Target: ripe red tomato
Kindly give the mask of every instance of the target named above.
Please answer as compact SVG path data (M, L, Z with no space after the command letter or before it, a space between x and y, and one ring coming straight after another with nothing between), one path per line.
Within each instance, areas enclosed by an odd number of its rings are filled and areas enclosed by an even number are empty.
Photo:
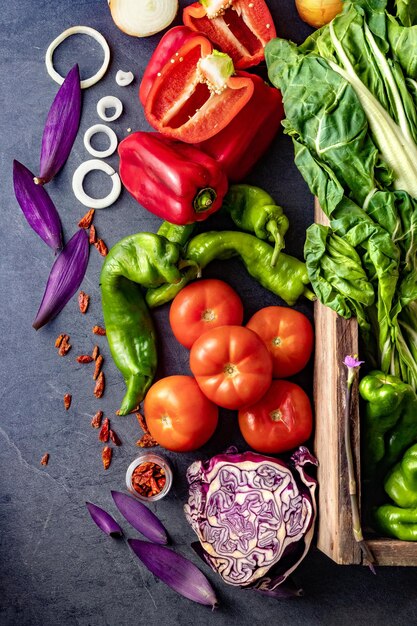
M195 379L190 376L180 375L175 375L161 379L151 386L144 399L144 413L147 425L152 436L160 445L169 450L176 451L188 451L195 450L204 445L213 434L216 428L218 420L218 409L201 391Z
M231 325L220 327L207 331L196 340L191 349L190 356L190 368L204 394L211 400L221 407L234 410L255 402L263 396L271 384L272 374L272 363L271 358L262 340L253 331L241 326Z
M309 398L302 388L291 382L283 380L274 380L266 394L256 403L251 406L239 411L238 417L240 430L245 440L252 449L264 453L280 453L291 450L307 440L311 436L313 419L311 404Z
M296 374L305 367L311 355L314 341L314 333L312 325L305 315L291 308L278 306L271 306L258 310L248 322L246 326L258 334L265 344L273 359L273 378L285 378Z
M180 291L174 299L171 305L169 318L171 327L174 335L179 342L187 348L191 348L195 340L204 332L212 328L225 325L240 325L243 320L243 304L238 294L225 282L215 279L204 279L190 284Z

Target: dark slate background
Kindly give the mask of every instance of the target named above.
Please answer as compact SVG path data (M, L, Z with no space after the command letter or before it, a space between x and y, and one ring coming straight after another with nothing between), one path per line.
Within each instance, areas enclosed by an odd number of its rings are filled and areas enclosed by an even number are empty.
M75 297L57 319L37 333L31 328L54 256L27 225L13 196L11 170L14 157L36 172L44 120L58 86L47 75L43 58L48 44L65 29L77 24L97 28L109 42L113 59L103 81L84 92L80 132L65 168L47 188L60 213L67 239L86 210L72 195L71 176L81 161L91 158L83 147L83 134L90 125L101 122L95 108L102 95L119 95L125 107L122 117L110 124L121 140L131 130L149 129L137 100L137 89L144 68L160 36L138 39L126 36L114 26L105 0L37 0L1 2L0 66L1 154L1 329L0 517L1 541L0 572L0 624L23 626L209 624L297 623L302 624L406 624L417 623L417 568L380 568L375 577L365 568L337 566L314 548L297 572L297 581L306 590L304 599L280 602L222 585L217 576L202 565L218 592L222 608L213 613L178 596L143 568L124 543L108 539L89 519L84 502L88 499L108 509L120 521L110 497L110 489L124 489L125 469L138 452L135 441L141 436L135 417L115 417L123 391L123 383L110 358L105 338L97 338L106 360L107 390L102 400L95 400L89 367L76 364L75 355L91 351L94 341L90 327L102 321L98 280L102 259L93 248L82 288L92 296L88 315L80 316ZM313 221L312 197L294 166L290 139L281 135L247 180L265 187L285 209L291 225L287 238L287 251L301 257L306 227ZM220 428L208 445L195 454L169 454L176 473L171 495L153 507L171 533L176 549L198 563L189 546L194 537L181 512L186 497L185 469L195 458L208 457L235 442L243 449L233 413L223 411ZM123 193L116 206L96 213L95 225L110 247L123 236L142 230L156 231L160 222ZM237 261L213 264L205 274L223 278L236 288L245 302L246 320L258 307L280 302L248 278ZM99 69L103 53L96 42L80 35L66 41L55 53L56 67L64 74L78 60L84 78ZM168 306L154 314L161 339L161 375L188 373L188 353L174 339L168 325ZM101 407L124 442L115 452L110 470L103 472L97 433L90 426L90 418ZM292 0L269 0L279 35L301 43L310 30L297 16ZM106 195L110 186L104 174L89 174L86 191ZM73 347L67 358L58 357L53 341L61 331L70 334ZM136 78L132 85L123 89L114 82L117 69L132 70ZM298 380L311 392L311 366ZM62 398L67 391L73 395L72 409L65 413ZM48 467L40 467L39 460L45 452L51 453ZM115 154L106 160L116 168L119 160ZM98 135L93 145L105 147L105 140ZM311 308L304 302L298 308L311 315ZM124 523L128 537L137 534Z

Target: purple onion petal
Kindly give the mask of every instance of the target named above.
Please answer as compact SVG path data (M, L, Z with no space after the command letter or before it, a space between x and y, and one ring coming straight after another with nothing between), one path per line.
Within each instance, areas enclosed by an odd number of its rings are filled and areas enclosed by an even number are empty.
M195 602L215 608L218 604L213 588L203 573L190 561L181 555L174 552L170 549L156 544L134 539L128 539L128 543L136 555L147 568L159 579L181 595Z
M119 524L115 521L113 517L103 509L92 503L86 501L86 505L91 517L98 527L105 533L114 538L118 538L123 536L123 532Z
M50 273L42 301L34 322L33 327L37 330L43 326L58 314L64 307L77 290L81 283L85 274L88 262L89 254L89 239L84 229L79 229L68 242L56 259Z
M79 69L77 63L68 73L63 83L59 89L48 113L43 133L40 160L40 172L37 178L38 183L43 184L49 182L59 171L66 161L69 155L78 131L81 113L81 91Z
M111 491L112 496L115 503L120 512L131 525L149 540L162 545L169 543L168 534L162 523L158 518L146 505L130 496L118 491Z
M62 247L62 228L60 218L55 206L52 201L47 192L41 185L37 185L33 179L33 174L28 168L18 161L14 159L13 164L13 179L15 195L18 202L30 226L43 240L47 245L56 251Z

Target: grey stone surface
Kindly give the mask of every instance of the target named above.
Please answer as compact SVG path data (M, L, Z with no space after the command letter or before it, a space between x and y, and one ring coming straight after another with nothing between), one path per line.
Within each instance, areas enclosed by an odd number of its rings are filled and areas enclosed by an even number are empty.
M213 573L203 567L218 591L222 607L213 613L176 595L141 567L124 542L109 539L90 521L84 504L87 499L107 509L121 521L111 500L110 489L123 489L125 469L138 452L134 442L141 435L134 416L118 418L114 415L124 390L121 378L110 359L105 337L98 340L106 361L107 390L102 400L94 399L90 368L76 364L75 355L90 351L94 343L90 327L102 321L98 280L102 259L93 248L83 288L92 296L88 315L80 316L75 297L54 322L36 333L31 327L54 256L26 224L13 195L11 170L14 157L36 171L44 120L57 88L45 71L44 55L49 42L69 26L80 24L95 27L108 39L112 54L111 66L102 82L84 92L81 128L66 167L47 188L62 217L66 239L72 234L85 210L72 195L71 180L75 168L89 157L83 146L83 131L99 121L95 105L102 96L110 94L120 97L125 107L122 117L111 125L121 140L129 129L149 129L136 96L141 75L159 36L141 40L126 36L113 25L105 0L37 0L1 1L0 21L1 199L1 284L0 331L1 335L0 508L0 623L5 626L92 626L236 624L293 623L302 624L417 624L417 568L387 568L378 570L377 577L360 567L339 567L313 549L297 572L297 580L305 589L305 598L295 601L276 601L222 585ZM248 179L266 188L285 209L292 225L287 238L288 252L301 256L305 229L312 220L312 198L294 165L290 139L281 135ZM223 411L219 428L210 443L197 453L170 455L175 471L175 483L169 496L152 508L168 528L177 550L198 563L189 546L195 537L183 518L182 507L186 498L185 469L194 459L211 455L236 442L243 449L233 413ZM140 230L156 230L160 221L140 208L125 192L114 207L96 213L95 225L109 246L124 236ZM246 319L261 306L279 302L248 278L237 261L210 266L206 275L224 278L237 289L245 303ZM67 41L55 54L56 66L64 73L78 60L84 77L96 71L103 55L97 43L79 36ZM188 373L188 352L175 342L168 324L168 306L154 314L161 339L161 374ZM90 428L90 418L101 407L123 440L123 446L115 450L112 466L107 473L102 468L97 432ZM310 30L296 16L293 0L269 0L279 34L300 42ZM53 342L60 331L70 334L73 347L67 358L58 357ZM86 188L99 196L108 189L105 177L90 175ZM132 70L136 80L127 88L118 87L114 78L118 69ZM64 411L62 399L65 392L74 394L70 411ZM311 392L311 366L299 380ZM48 467L40 467L39 460L45 452L51 453ZM299 308L311 315L310 307L302 302ZM124 523L127 536L138 536ZM116 154L106 161L117 167Z

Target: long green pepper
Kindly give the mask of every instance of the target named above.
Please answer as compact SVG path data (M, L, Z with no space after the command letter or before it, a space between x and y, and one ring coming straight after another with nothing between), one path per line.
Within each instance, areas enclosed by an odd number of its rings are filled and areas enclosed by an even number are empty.
M151 384L155 375L157 364L156 336L151 316L140 287L154 287L163 283L174 283L180 280L181 275L177 265L180 255L180 247L163 237L152 233L140 233L123 238L111 249L104 262L100 279L104 320L108 342L114 362L122 374L126 384L127 390L119 410L119 415L126 415L137 407Z

